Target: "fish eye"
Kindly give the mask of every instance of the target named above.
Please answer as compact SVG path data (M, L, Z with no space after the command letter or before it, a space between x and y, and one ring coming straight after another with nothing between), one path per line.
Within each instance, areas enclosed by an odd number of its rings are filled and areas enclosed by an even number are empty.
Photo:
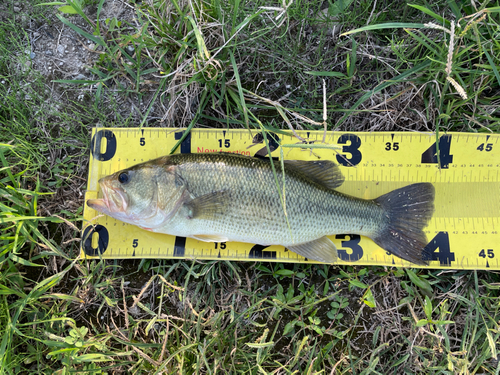
M130 181L130 177L128 173L126 172L122 172L118 177L119 182L122 184L126 184Z

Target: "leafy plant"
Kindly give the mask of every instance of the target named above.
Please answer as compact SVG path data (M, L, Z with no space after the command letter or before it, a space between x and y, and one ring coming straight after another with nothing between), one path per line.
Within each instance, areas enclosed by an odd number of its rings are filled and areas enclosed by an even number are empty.
M339 296L335 296L333 302L331 302L331 309L327 314L328 318L329 318L335 321L340 321L344 316L344 315L341 311L349 305L348 299L347 297Z
M51 171L53 177L52 181L47 182L47 186L55 188L59 188L70 179L72 175L74 175L77 165L76 163L72 162L70 156L65 156L61 161L61 158L56 158L55 163Z

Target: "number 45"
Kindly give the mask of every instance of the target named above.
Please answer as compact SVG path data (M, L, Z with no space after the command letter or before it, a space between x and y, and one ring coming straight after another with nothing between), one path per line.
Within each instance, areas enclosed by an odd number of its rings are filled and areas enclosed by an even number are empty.
M494 254L493 249L487 249L485 253L485 249L482 249L479 254L479 257L486 258L486 255L489 258L494 258Z
M487 143L485 148L485 143L483 143L477 147L477 150L481 151L485 150L486 152L490 152L492 149L492 143Z

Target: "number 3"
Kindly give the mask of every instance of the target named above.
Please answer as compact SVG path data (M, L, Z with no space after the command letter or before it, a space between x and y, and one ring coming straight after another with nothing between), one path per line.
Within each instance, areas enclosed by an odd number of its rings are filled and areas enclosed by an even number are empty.
M340 258L344 261L357 261L362 258L363 254L363 250L359 244L361 237L358 235L350 234L352 235L336 235L335 239L344 239L349 236L349 240L341 242L341 246L349 248L352 250L352 254L348 254L345 249L338 249L338 254Z

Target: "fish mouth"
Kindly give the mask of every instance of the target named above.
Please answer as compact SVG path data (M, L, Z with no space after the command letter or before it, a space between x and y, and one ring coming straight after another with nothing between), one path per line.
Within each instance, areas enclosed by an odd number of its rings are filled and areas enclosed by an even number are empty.
M91 200L87 200L87 205L91 208L97 211L101 212L105 212L109 211L109 205L107 201L103 199L89 199Z
M103 198L99 199L91 199L87 201L87 205L91 208L109 215L112 213L121 212L126 212L128 205L125 193L122 189L118 187L114 187L109 185L106 180L101 179L99 182L101 189L103 193Z

